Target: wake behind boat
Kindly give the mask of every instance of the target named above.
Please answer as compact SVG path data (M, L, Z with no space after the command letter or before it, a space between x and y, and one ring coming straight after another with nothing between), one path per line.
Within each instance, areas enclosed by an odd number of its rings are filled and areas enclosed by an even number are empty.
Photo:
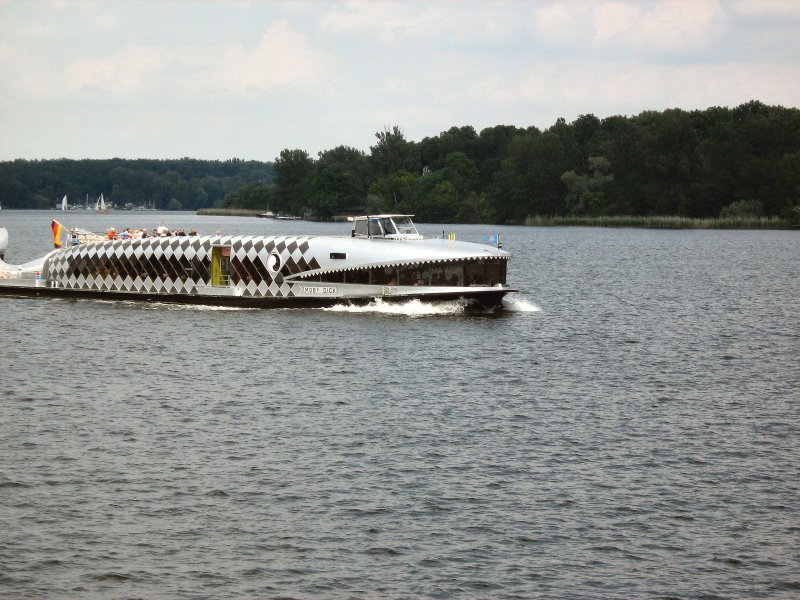
M177 236L85 241L72 237L73 245L58 248L40 259L19 266L0 262L0 294L30 296L83 297L254 307L330 306L344 302L367 303L377 298L387 301L448 301L462 298L484 307L500 307L503 296L512 291L506 284L507 264L510 254L498 247L446 239L423 239L409 215L388 214L355 217L349 237L321 236ZM54 243L61 247L62 227L54 220Z

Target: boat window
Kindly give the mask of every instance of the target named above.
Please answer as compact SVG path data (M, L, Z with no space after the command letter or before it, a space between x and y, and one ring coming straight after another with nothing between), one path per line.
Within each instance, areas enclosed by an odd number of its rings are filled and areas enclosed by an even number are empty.
M415 226L410 217L395 217L393 220L394 226L397 230L393 233L406 234L413 234L417 236L418 232Z
M431 270L431 286L463 286L463 265L457 265L445 266L443 265L434 265Z
M380 236L384 234L383 228L381 224L382 219L369 219L369 236Z
M381 224L384 230L387 235L397 233L396 229L390 218L386 218L381 220Z
M373 268L370 270L371 278L371 285L397 285L397 270L393 267L381 267L379 268Z
M346 283L361 284L369 284L369 269L359 269L355 270L346 272Z
M506 285L506 276L507 262L504 260L493 260L487 262L486 269L486 285L493 286L499 284Z
M317 278L320 282L329 283L345 283L344 272L335 272L333 273L328 273L322 274Z
M464 267L464 285L469 286L480 286L485 285L484 261L467 262Z
M367 224L366 220L362 219L356 221L354 229L355 234L363 236L367 236Z
M430 271L427 267L413 266L406 266L400 268L400 285L412 286L417 285L428 285L430 273Z

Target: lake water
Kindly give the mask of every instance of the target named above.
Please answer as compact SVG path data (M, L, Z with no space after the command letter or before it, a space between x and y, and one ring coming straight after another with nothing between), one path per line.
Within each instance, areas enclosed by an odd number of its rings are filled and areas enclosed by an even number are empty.
M116 302L0 298L0 596L12 598L205 598L283 597L304 598L798 597L800 585L800 232L702 231L420 225L425 235L455 232L459 239L477 241L497 230L512 255L508 282L521 290L500 314L465 314L458 305L321 310L235 310ZM228 233L348 233L348 225L203 217L185 213L66 214L63 223L90 228L167 225ZM8 261L25 262L51 248L50 219L62 213L3 210L0 221L9 231Z

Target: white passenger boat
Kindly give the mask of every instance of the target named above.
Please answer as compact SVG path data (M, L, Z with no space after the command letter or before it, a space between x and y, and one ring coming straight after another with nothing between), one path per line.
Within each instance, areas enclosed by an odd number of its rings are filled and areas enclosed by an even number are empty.
M495 246L437 238L423 239L409 215L388 214L354 217L350 236L174 236L88 241L76 237L40 259L19 266L0 262L0 294L24 296L88 297L254 307L325 306L343 303L366 303L377 298L392 301L418 299L430 302L463 298L479 306L496 307L507 293L514 291L505 284L509 253ZM55 243L62 232L54 224Z

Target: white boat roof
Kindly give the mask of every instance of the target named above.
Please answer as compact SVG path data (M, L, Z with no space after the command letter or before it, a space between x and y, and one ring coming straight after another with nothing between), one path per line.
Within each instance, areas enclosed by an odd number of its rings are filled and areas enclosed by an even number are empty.
M355 220L358 219L365 219L370 218L368 219L379 218L389 218L406 217L410 218L415 215L409 214L370 214L368 215L360 215L352 218Z

